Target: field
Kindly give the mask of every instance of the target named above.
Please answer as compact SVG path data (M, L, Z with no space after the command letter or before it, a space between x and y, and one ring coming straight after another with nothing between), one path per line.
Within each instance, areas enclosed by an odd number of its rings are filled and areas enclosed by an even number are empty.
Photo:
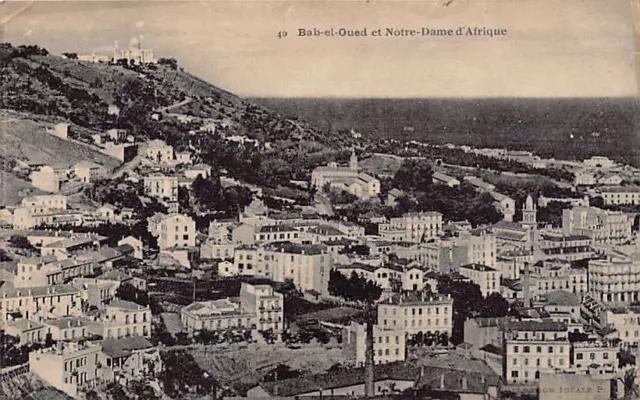
M111 169L119 165L119 161L81 144L56 137L47 133L45 128L53 126L52 122L41 120L33 120L30 116L11 112L0 111L0 129L2 133L0 137L0 157L8 159L19 159L27 162L63 165L72 165L83 160L92 161Z
M337 347L329 348L325 346L310 344L296 350L290 349L281 344L270 346L258 347L255 343L243 348L234 345L227 349L204 347L195 348L190 351L197 363L224 385L228 385L241 390L250 388L256 385L261 378L272 368L280 364L285 364L296 370L314 373L320 373L325 371L335 364L344 362L341 349Z
M4 171L0 171L0 206L5 205L10 205L18 203L24 197L41 193L40 191L32 187L30 183Z

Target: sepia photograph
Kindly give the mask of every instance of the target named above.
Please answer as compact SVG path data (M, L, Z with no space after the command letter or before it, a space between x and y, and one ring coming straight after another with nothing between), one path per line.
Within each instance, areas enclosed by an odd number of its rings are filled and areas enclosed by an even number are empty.
M640 51L640 0L0 0L0 400L585 400L640 399Z

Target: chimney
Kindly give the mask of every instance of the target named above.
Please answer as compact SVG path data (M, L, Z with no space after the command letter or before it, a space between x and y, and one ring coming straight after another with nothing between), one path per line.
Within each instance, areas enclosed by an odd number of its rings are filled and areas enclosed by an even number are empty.
M440 376L440 389L442 390L446 389L445 384L445 376L443 372Z
M468 390L468 386L467 377L465 376L463 376L461 380L462 391L463 390L465 391Z
M526 308L531 307L530 291L529 280L529 263L525 261L524 266L524 276L522 280L523 284L523 293L524 307Z

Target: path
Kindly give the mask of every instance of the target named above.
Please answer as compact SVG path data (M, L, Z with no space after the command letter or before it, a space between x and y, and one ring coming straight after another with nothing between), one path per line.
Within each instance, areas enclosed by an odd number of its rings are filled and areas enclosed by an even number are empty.
M170 110L176 108L186 105L192 102L192 98L188 97L185 98L185 99L177 103L164 107L154 110L154 112L161 113L165 113Z

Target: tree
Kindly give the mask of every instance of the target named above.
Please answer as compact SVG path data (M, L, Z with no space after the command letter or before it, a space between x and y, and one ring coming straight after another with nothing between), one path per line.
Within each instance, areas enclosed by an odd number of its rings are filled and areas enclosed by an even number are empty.
M159 58L157 62L157 63L161 65L165 65L169 67L174 70L177 70L178 68L178 63L176 59L174 58Z
M149 303L149 297L147 293L143 291L139 290L130 283L122 283L116 291L116 297L126 301L130 301L143 306L147 306Z
M463 330L466 319L478 316L483 306L484 301L479 286L472 283L453 280L449 275L443 275L438 278L437 292L442 294L451 295L453 302L453 317L452 319L453 325L451 341L455 344L463 343L464 338L464 334Z
M428 161L423 159L413 160L415 159L409 159L404 161L394 176L393 181L393 186L403 190L425 190L433 184L432 178L433 172L432 164Z
M624 399L630 399L634 398L634 394L637 395L635 387L635 381L636 373L635 368L631 368L626 370L622 379L624 387Z
M481 312L481 317L502 317L508 315L509 311L509 304L505 298L499 293L493 292L484 299Z
M9 239L9 244L14 247L16 247L20 249L31 250L35 250L35 248L28 240L25 236L19 235L11 235Z

